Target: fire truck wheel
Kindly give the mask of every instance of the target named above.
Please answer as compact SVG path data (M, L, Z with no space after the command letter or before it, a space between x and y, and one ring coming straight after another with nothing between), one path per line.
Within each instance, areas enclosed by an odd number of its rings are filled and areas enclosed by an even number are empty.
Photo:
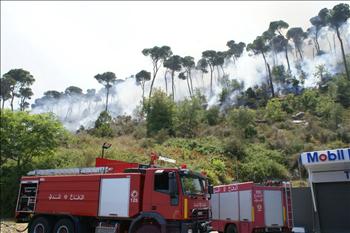
M74 225L72 221L66 218L62 219L60 219L55 225L53 232L54 233L74 233Z
M52 229L51 230L51 225L48 220L47 218L43 217L37 217L39 218L35 218L31 224L30 222L29 231L27 232L32 233L50 233Z
M237 230L235 225L232 224L228 226L225 232L226 233L237 233Z
M154 225L143 225L141 226L137 229L135 233L159 233L161 232L159 228L160 227L158 227Z

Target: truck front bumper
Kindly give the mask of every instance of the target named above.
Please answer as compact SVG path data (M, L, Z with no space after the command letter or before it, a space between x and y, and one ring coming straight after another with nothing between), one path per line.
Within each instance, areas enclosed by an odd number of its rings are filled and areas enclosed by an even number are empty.
M201 222L186 222L182 223L181 228L181 233L208 233L212 231L212 228L209 221L203 221Z

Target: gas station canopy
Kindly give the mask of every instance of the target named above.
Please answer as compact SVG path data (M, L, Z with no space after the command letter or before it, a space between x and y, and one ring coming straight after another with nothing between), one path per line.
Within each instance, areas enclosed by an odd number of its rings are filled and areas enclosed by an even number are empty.
M302 153L300 157L300 163L306 168L308 172L314 211L316 218L316 233L349 233L350 225L349 217L350 201L350 148L340 148L338 149L309 152Z

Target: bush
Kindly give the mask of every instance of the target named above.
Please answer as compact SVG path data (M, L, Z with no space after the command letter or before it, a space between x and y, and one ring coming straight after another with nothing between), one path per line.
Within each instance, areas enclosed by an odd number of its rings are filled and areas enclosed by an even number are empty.
M100 137L112 137L113 135L113 131L111 127L112 119L112 118L107 111L102 111L99 116L95 122L95 128L90 131L93 135Z
M194 97L191 99L186 99L182 101L177 104L176 113L176 122L175 126L176 130L176 135L182 137L192 137L196 136L198 129L198 127L203 117L203 112L204 112L200 98Z
M304 111L308 111L312 113L314 112L317 105L318 99L317 101L318 97L317 91L307 89L309 90L304 91L304 93L300 96L299 100L301 105L302 110Z
M220 118L219 114L220 112L219 107L215 106L210 108L205 112L205 114L206 120L209 125L211 126L216 125L220 122Z
M271 99L267 104L266 109L265 107L266 113L266 117L270 120L275 122L276 121L281 121L285 120L287 115L286 112L283 111L282 107L282 103L277 99Z
M112 125L111 123L112 132L113 130L113 135L117 136L128 135L132 134L134 131L137 124L137 122L131 118L131 116L124 115L122 116L118 116L114 119Z
M286 179L288 176L288 172L285 166L284 167L285 160L280 152L276 150L267 149L264 145L260 144L253 144L246 147L245 152L244 150L245 155L241 162L239 166L239 180L248 181L261 182L265 180L278 178L281 179Z
M350 81L343 75L336 80L337 88L337 99L341 105L342 104L345 107L350 107Z
M171 97L166 95L165 93L160 90L154 90L152 97L145 102L145 107L147 127L147 135L152 136L159 131L163 129L167 131L168 135L174 135L175 131L174 128L175 108L175 104L171 98Z
M239 180L243 181L247 181L262 182L271 179L287 179L288 175L287 169L282 165L277 162L270 159L262 159L257 157L255 161L250 161L245 163L241 163L239 167Z
M254 124L255 116L255 111L248 108L241 107L237 109L232 109L228 114L228 120L231 125L239 129L245 129L249 126L253 125Z

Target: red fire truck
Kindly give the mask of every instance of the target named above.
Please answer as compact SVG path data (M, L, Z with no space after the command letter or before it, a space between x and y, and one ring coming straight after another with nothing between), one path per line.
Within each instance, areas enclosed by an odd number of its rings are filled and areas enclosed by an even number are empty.
M213 217L212 226L215 231L227 233L246 233L269 232L291 232L293 224L293 219L291 193L290 183L284 182L276 186L271 186L271 181L269 185L263 185L255 184L251 182L215 186L211 201L211 205Z
M96 167L88 168L36 170L21 178L16 211L16 217L18 221L29 221L28 233L85 233L89 232L102 233L164 233L177 232L181 233L210 232L210 221L211 213L209 207L209 201L213 188L208 183L207 179L204 175L189 170L184 167L180 168L161 168L153 164L147 165L97 158Z

